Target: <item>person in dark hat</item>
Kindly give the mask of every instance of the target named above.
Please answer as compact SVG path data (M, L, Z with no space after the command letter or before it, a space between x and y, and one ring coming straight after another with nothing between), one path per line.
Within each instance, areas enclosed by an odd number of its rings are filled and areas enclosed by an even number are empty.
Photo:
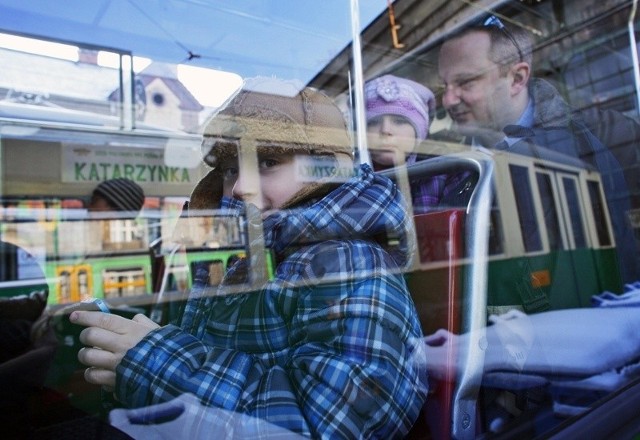
M129 213L134 216L137 216L143 205L145 196L143 190L138 184L131 180L126 178L117 178L106 180L102 182L94 189L88 209L91 212L115 211Z

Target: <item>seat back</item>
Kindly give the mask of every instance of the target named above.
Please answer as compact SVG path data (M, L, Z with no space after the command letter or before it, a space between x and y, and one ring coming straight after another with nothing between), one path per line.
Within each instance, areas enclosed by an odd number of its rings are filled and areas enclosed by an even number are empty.
M458 332L460 328L460 286L461 280L460 263L464 250L464 238L463 231L465 214L463 209L450 209L446 210L415 215L414 220L420 265L419 269L410 273L407 278L408 286L417 309L425 336L439 329L445 329L452 332Z
M441 328L453 333L459 333L461 316L461 267L460 263L464 250L464 226L465 212L461 209L450 209L446 210L415 215L414 219L420 267L407 275L407 283L419 316L424 334L428 336ZM451 434L452 410L456 372L451 361L452 367L441 380L430 380L430 392L419 418L409 434L408 439L449 439ZM456 354L452 351L448 354L453 359Z
M425 335L431 335L437 330L471 334L464 352L450 353L452 370L443 375L443 381L431 383L424 411L408 438L443 438L472 439L477 435L477 402L482 376L484 354L482 350L482 342L486 325L488 249L494 166L492 155L482 150L471 150L439 156L404 167L399 167L382 172L398 184L399 188L410 198L411 183L444 174L467 172L478 175L470 184L470 191L463 191L464 209L449 208L415 217L417 230L416 245L424 262L416 262L407 275L408 286L415 302ZM464 365L461 371L452 371L455 364ZM451 202L445 199L444 204L460 205L456 199ZM437 261L427 264L431 258Z

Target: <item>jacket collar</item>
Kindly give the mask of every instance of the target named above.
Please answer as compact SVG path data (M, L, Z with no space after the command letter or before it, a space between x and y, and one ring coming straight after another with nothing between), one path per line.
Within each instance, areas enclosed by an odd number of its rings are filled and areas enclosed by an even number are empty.
M396 186L387 178L374 173L369 165L362 165L358 176L354 177L319 200L311 201L293 208L276 212L265 219L263 224L264 240L266 246L272 249L278 254L290 247L336 239L376 239L383 236L387 239L380 241L384 248L389 238L397 238L401 245L393 252L397 263L401 266L407 263L411 253L408 247L408 236L411 226L411 221L407 214L406 202ZM223 198L222 205L223 209L235 210L239 213L244 213L243 203L235 199Z
M568 127L570 123L570 118L571 114L569 106L561 96L557 89L548 82L538 78L533 78L529 84L529 92L534 102L534 127L551 128Z

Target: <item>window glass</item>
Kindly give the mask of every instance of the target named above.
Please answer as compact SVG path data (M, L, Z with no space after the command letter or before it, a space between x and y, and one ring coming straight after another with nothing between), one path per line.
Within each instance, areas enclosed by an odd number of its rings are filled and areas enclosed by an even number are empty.
M542 173L536 173L536 175L538 186L541 196L542 205L549 243L550 249L560 249L563 247L557 210L556 209L555 199L551 182L551 178L548 174Z
M589 181L588 186L590 199L595 221L596 228L600 245L603 246L607 246L611 244L611 240L603 208L603 203L600 191L600 186L597 182Z
M580 200L577 191L575 179L566 177L562 179L568 206L567 207L570 216L575 246L579 248L586 247L586 240L582 218L582 212Z
M529 174L529 170L525 167L514 165L510 165L511 178L512 178L518 214L519 223L525 249L526 253L541 249L542 245L539 228L535 214L533 195Z
M489 254L493 255L498 254L504 252L504 248L503 244L504 242L503 229L500 218L500 212L498 208L499 205L496 197L492 204L490 220L489 245Z
M5 437L119 436L193 438L214 433L220 437L353 438L535 438L551 436L609 438L640 433L640 417L618 409L639 407L640 322L635 308L640 290L640 86L636 69L640 18L629 0L506 0L481 8L469 1L209 0L56 2L0 0L0 363Z

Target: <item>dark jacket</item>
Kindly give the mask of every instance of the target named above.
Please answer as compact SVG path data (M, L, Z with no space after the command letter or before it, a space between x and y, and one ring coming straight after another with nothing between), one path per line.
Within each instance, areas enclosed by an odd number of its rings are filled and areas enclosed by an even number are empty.
M593 166L601 175L603 187L614 232L619 261L619 265L623 282L630 282L638 279L637 256L635 240L627 216L630 207L629 190L620 164L609 149L598 139L592 133L581 120L572 116L571 109L554 87L546 81L534 78L529 84L529 92L535 104L533 128L511 125L504 128L506 135L522 138L508 149L513 152L537 157L537 147L542 146L571 157L577 158Z
M575 117L580 119L601 142L610 149L622 167L631 196L631 206L635 209L640 208L640 123L618 111L611 109L600 109L593 107L575 112Z

